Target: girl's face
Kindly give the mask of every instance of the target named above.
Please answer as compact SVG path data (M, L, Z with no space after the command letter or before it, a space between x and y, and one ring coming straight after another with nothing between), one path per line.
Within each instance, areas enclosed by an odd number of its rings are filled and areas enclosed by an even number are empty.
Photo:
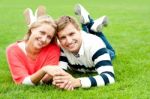
M51 41L54 35L55 29L50 25L45 23L35 28L31 29L31 34L28 41L27 40L28 44L29 44L34 48L38 50L39 50L44 47L48 45Z

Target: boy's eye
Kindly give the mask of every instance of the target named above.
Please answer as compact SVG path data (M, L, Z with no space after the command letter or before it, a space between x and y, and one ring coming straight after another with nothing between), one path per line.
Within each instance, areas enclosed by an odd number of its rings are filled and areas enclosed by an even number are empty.
M76 33L72 32L71 31L70 36L72 36Z
M65 38L65 36L61 37L60 36L60 40L66 39Z

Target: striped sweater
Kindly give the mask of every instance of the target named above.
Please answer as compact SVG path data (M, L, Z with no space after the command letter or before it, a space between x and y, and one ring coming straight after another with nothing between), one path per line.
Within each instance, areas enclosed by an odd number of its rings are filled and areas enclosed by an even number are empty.
M115 82L114 77L114 72L110 57L107 51L106 47L104 43L101 39L94 35L86 33L82 31L82 44L78 54L76 55L73 54L69 52L61 47L62 49L60 58L60 62L59 64L62 68L67 70L68 69L85 73L88 72L97 72L97 75L88 77L84 77L78 78L82 81L81 82L83 88L88 88L92 86L102 86L113 83Z

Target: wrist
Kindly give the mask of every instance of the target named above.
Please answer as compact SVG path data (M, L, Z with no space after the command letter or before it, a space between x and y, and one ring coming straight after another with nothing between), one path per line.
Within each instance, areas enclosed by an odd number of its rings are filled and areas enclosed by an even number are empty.
M45 65L43 68L42 66L42 70L44 73L48 73L46 71L47 69Z
M78 78L80 79L81 87L83 88L87 88L91 87L91 82L88 77L81 77L83 78Z
M79 78L76 79L76 83L75 87L81 87L81 82Z

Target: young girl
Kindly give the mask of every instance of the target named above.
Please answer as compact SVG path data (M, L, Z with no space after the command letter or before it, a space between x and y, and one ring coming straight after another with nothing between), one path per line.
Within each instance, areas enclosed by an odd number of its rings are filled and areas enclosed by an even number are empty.
M65 72L57 66L59 61L60 51L60 49L55 41L56 24L52 18L46 15L44 6L43 8L41 5L37 10L35 19L31 19L32 10L28 8L28 9L25 10L26 21L27 21L29 28L24 40L16 42L8 46L6 53L9 66L12 77L16 84L23 84L34 85L40 83L38 82L43 82L47 83L51 80L53 75L58 72Z

